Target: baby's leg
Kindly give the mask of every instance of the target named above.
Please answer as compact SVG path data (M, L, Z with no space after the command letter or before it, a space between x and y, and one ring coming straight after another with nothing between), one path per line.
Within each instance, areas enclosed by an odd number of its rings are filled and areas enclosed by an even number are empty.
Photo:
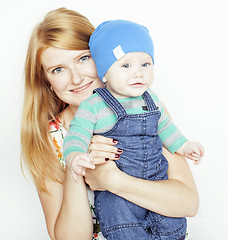
M107 191L100 192L96 190L95 195L95 207L96 215L100 223L101 230L103 235L109 240L122 239L135 239L140 240L151 239L149 234L142 225L142 222L146 214L147 210L144 209L122 198Z

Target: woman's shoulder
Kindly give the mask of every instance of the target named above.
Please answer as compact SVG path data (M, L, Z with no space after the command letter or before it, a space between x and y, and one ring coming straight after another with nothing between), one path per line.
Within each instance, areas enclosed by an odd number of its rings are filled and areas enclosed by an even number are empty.
M67 132L63 125L61 120L59 119L61 118L56 117L55 119L51 119L49 122L49 130L52 136L55 135L53 136L61 134L60 137L61 135L61 139L64 139L65 137L66 132Z

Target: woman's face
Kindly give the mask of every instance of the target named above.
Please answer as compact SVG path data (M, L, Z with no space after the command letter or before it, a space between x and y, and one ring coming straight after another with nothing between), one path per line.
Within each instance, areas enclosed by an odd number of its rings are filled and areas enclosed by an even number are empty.
M91 96L93 92L93 90L99 87L103 87L102 83L98 77L95 64L90 54L90 50L66 50L53 47L49 47L42 53L41 58L41 62L47 79L50 83L53 90L59 98L63 101L68 104L76 107L84 100Z

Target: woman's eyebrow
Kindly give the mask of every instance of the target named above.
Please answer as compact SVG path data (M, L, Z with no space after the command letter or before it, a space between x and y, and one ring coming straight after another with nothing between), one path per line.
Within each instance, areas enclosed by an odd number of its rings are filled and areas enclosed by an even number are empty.
M47 72L48 71L51 69L56 68L62 66L62 64L58 64L58 65L51 66L47 68Z
M82 56L86 54L90 54L90 51L88 50L86 50L84 51L74 58L74 60L81 58Z
M72 59L75 60L80 59L83 55L88 54L90 54L90 51L88 50L86 50L84 51L79 54L74 58ZM61 63L60 64L54 65L47 68L47 72L48 71L51 69L63 66L65 64Z

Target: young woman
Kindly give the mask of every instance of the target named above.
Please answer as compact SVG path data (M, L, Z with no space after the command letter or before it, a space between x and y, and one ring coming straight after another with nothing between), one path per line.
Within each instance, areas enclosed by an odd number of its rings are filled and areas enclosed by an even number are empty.
M152 182L132 177L120 171L112 160L118 160L122 152L115 147L117 140L94 135L88 151L94 156L95 169L87 169L85 177L80 177L77 184L72 177L73 170L65 166L62 156L62 144L70 123L80 103L91 95L94 89L103 85L97 75L96 68L88 48L88 41L94 29L88 19L76 12L62 8L48 13L43 21L35 27L30 40L25 67L25 92L21 136L23 160L30 172L36 186L43 209L49 234L51 239L104 239L99 231L99 226L94 219L93 194L86 186L86 182L92 190L108 190L138 205L160 214L172 217L181 217L194 216L198 209L198 196L195 184L186 161L177 155L173 155L164 150L164 154L169 163L168 180Z

